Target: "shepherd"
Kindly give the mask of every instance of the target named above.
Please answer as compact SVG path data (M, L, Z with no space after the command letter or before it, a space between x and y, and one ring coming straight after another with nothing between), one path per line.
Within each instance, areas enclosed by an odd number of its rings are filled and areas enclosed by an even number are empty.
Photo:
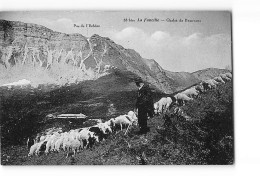
M140 134L144 134L150 131L150 127L149 129L147 126L148 115L151 119L154 115L154 108L153 103L152 92L148 84L146 84L140 79L139 79L135 81L136 85L138 88L138 92L136 104L136 108L138 111L138 121L140 130L139 132Z

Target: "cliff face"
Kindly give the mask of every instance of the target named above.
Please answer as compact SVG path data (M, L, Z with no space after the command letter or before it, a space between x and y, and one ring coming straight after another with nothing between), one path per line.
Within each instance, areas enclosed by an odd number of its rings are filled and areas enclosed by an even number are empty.
M211 78L225 71L220 69L207 69L192 73L181 72L177 73L164 70L155 60L142 58L139 53L131 49L126 49L109 39L95 34L89 38L79 34L68 34L57 32L40 25L13 21L0 20L0 86L7 83L10 83L25 79L30 81L32 85L37 87L40 84L51 84L62 85L80 82L86 80L96 80L102 77L115 72L120 73L127 78L132 78L140 77L145 81L149 83L156 89L166 93L172 93L205 79Z
M170 79L165 74L159 64L154 61L144 59L135 51L130 49L126 49L110 40L109 38L105 38L98 35L94 35L89 38L83 36L79 34L66 34L53 31L43 26L35 24L30 24L19 22L1 20L0 23L0 60L1 68L6 73L0 78L2 79L6 78L8 73L10 78L19 78L33 74L37 74L32 78L26 78L29 79L35 79L34 82L45 83L65 84L85 80L94 80L105 75L109 74L109 70L115 68L126 71L130 71L153 85L158 89L166 93L171 93L173 89Z
M75 66L79 64L79 61L83 60L84 57L87 57L90 51L90 47L89 40L85 37L79 34L70 34L70 35L53 31L45 27L38 25L34 24L30 24L19 22L6 21L2 20L0 23L0 40L1 48L4 54L10 57L2 58L1 59L4 63L6 67L13 65L17 62L21 61L23 64L31 62L36 65L38 64L42 67L50 66L56 61L60 63L71 63L75 65Z

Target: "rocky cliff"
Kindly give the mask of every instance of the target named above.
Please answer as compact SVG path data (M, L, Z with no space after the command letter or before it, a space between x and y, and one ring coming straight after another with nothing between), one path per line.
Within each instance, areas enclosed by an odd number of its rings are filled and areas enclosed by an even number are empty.
M25 79L30 81L32 85L36 87L41 84L48 84L63 85L80 82L86 80L96 80L106 75L116 72L122 72L125 78L133 79L137 77L141 77L145 81L149 83L158 90L165 93L172 93L205 79L213 77L219 74L220 69L207 69L192 73L181 72L177 73L164 70L155 60L142 58L139 53L131 49L127 49L117 44L110 39L96 34L88 38L80 34L68 34L57 32L40 25L13 21L0 20L0 86L7 83L10 83Z
M16 81L24 78L30 80L36 84L43 83L65 84L85 80L94 80L109 73L109 70L116 68L122 70L129 71L146 81L150 83L163 92L170 93L174 90L171 79L167 77L162 68L153 60L147 60L143 58L135 51L131 49L127 49L115 43L108 38L102 37L98 35L94 35L89 38L79 34L66 34L54 31L42 26L35 24L31 24L20 22L0 20L0 67L2 75L0 80Z

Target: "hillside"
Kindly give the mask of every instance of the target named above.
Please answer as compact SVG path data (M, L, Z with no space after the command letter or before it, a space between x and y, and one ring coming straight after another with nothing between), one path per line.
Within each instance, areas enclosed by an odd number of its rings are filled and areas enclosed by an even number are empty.
M40 25L13 21L0 20L0 100L2 163L6 164L70 164L68 160L64 160L64 153L30 159L26 157L27 151L25 147L26 139L48 128L61 128L66 131L72 129L93 125L88 119L100 119L105 120L123 114L134 109L135 105L137 88L134 81L141 78L152 87L154 102L163 96L175 93L203 80L214 77L227 71L223 69L211 68L192 73L182 72L171 72L163 69L155 60L142 58L140 54L133 50L124 48L110 39L96 34L88 37L78 34L68 34L57 32ZM136 135L137 128L133 128L127 137L120 133L111 136L103 143L95 145L94 154L89 151L83 151L76 160L76 164L136 164L136 156L143 149L149 158L149 163L155 164L155 158L159 158L159 164L188 164L193 163L202 164L206 161L198 161L198 157L192 155L186 150L184 143L172 146L162 137L167 136L169 128L164 125L164 120L160 117L155 117L148 122L152 128L150 134L145 137ZM188 108L187 113L195 108L200 110L190 114L202 113L198 117L203 115L207 103L215 108L212 112L217 112L219 108L226 112L225 106L230 107L224 100L229 97L232 86L224 85L219 90L228 90L223 94L214 92L203 95L207 102L193 104ZM65 113L86 114L87 119L51 119L49 114L56 115ZM31 83L20 86L1 86L7 83L16 83L20 81ZM171 147L174 157L166 161L168 147ZM225 98L220 102L215 99L216 95ZM182 162L181 157L185 155L188 159ZM184 153L179 154L181 147L185 148ZM187 140L182 135L179 139ZM7 161L6 156L12 157ZM182 123L176 122L181 127ZM186 124L190 127L194 124ZM85 160L86 156L90 160Z
M123 113L127 113L130 109L134 109L137 93L136 95L137 88L134 82L132 81L136 75L128 71L122 71L115 69L109 74L94 80L89 80L78 83L60 87L50 87L41 89L30 87L26 89L15 88L15 89L0 88L1 104L1 145L20 144L29 136L49 127L59 127L59 125L67 129L75 127L67 121L57 123L45 117L49 114L82 113L88 117L84 121L88 121L89 118L97 119L98 118L104 119L118 116ZM151 85L154 98L158 97L160 94L156 87ZM16 138L10 138L7 136L16 136ZM84 122L80 121L81 125Z
M65 158L66 152L54 153L49 155L35 156L31 158L27 158L27 151L25 145L4 148L2 154L2 164L25 165L75 165L81 165L85 164L94 165L134 165L139 164L137 156L145 155L147 164L152 165L157 164L161 165L184 164L232 164L234 157L234 143L233 104L233 92L232 81L223 85L219 85L216 89L210 90L199 97L199 98L189 102L182 108L185 113L191 117L191 120L186 121L180 116L174 113L174 108L167 114L163 116L156 116L148 121L148 125L151 127L151 131L145 135L137 135L137 127L131 128L130 132L125 137L122 132L110 135L107 140L97 144L90 150L85 150L78 153L74 159Z
M173 81L174 87L176 87L176 91L178 91L195 84L201 81L200 79L192 74L187 72L172 72L165 70L166 76L172 79Z
M201 81L204 80L208 79L212 79L212 78L217 76L223 73L227 72L227 70L225 69L212 68L208 68L206 69L200 70L192 73L193 77L194 76Z

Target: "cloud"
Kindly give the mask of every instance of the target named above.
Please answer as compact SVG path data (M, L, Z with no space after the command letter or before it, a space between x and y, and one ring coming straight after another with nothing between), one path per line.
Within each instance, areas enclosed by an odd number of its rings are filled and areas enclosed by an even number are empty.
M186 37L183 37L183 44L188 45L195 43L199 41L203 38L203 34L201 33L194 33Z
M120 31L114 31L110 32L111 38L120 43L122 42L126 42L126 40L128 44L124 47L127 47L132 48L133 47L138 43L147 47L162 47L168 43L170 43L171 37L169 33L161 31L155 31L154 33L150 34L146 33L142 30L138 28L134 27L128 27Z
M145 58L154 59L165 69L173 71L185 71L192 72L197 70L206 68L210 67L223 68L228 65L231 65L231 40L230 35L226 34L215 34L207 36L199 32L193 33L189 35L185 36L172 35L167 32L163 31L155 31L152 33L148 33L139 28L133 27L128 27L120 31L114 31L110 33L110 37L118 43L125 47L134 49L141 54L141 56Z
M146 36L144 32L140 29L133 27L128 27L119 32L115 33L115 38L119 40L126 40L132 37L138 38L137 37L142 39L146 38Z
M158 41L162 40L166 40L170 38L170 35L168 33L160 31L158 31L154 32L151 36L151 39Z

